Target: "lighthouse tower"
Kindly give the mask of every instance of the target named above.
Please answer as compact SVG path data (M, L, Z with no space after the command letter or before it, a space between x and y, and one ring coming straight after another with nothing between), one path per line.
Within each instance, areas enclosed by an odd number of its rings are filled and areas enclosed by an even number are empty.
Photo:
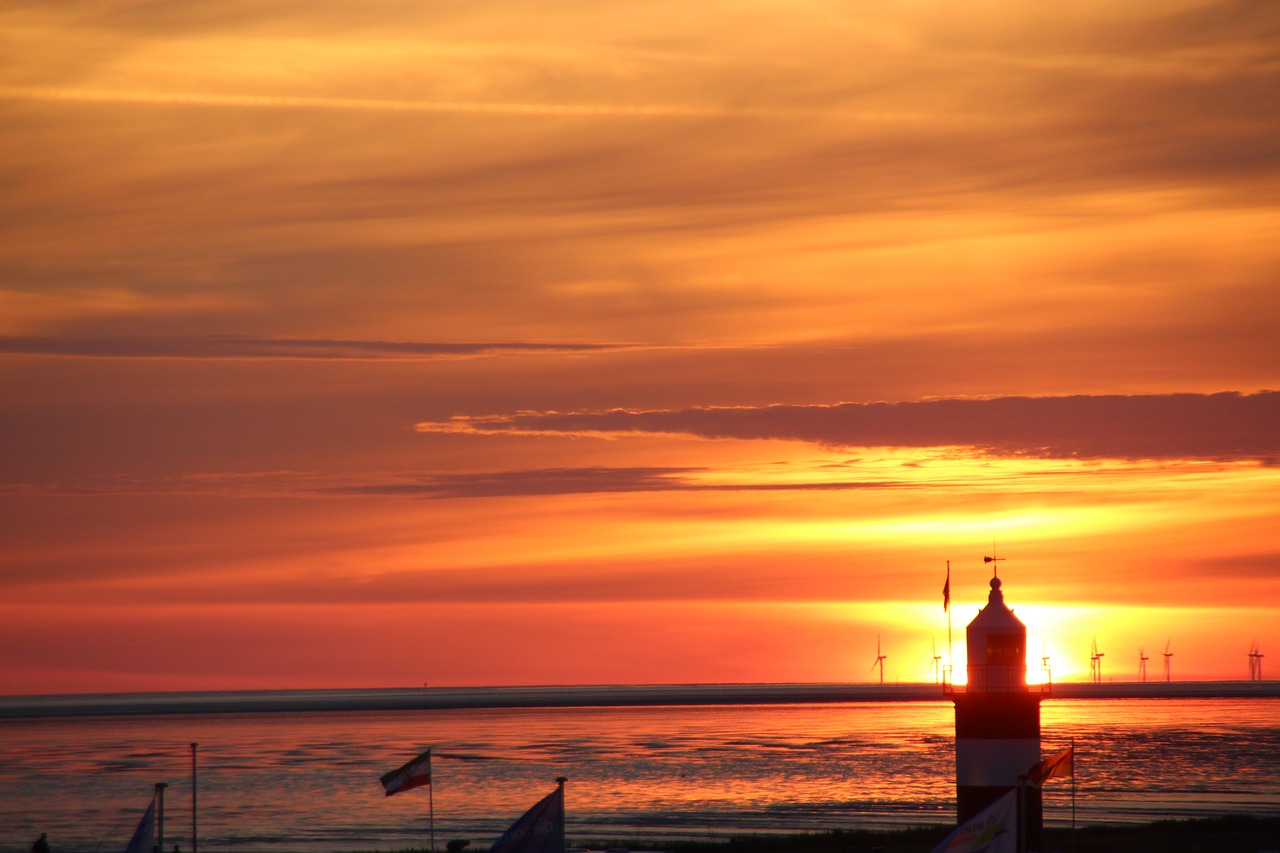
M956 770L958 822L962 823L977 815L1007 792L1019 786L1019 779L1040 761L1040 690L1031 691L1026 682L1026 627L1005 604L999 577L992 577L988 603L967 627L967 687L956 687L952 692L956 715ZM1024 789L1023 813L1026 850L1040 850L1042 831L1042 803L1039 789L1031 785Z

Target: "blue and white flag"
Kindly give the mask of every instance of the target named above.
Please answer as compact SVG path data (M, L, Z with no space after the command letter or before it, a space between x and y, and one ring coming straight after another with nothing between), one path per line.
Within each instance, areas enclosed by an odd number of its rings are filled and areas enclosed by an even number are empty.
M142 817L125 852L126 853L154 853L156 845L155 820L156 816L156 799L153 795L151 803Z
M932 853L1017 853L1017 789L1015 788L999 798L986 809L960 825L933 849Z
M510 827L490 849L489 853L565 853L564 779L560 779L558 788L535 805Z

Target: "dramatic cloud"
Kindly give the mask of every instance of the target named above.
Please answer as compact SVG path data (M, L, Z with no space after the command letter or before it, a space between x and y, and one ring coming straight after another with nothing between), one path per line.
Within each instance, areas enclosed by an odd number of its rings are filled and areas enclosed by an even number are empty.
M1017 398L750 408L711 408L670 411L613 411L594 413L524 413L494 418L459 417L447 423L427 422L417 425L421 432L443 432L607 435L622 434L684 434L713 439L779 439L808 441L835 447L880 446L905 447L967 446L989 453L1061 458L1195 458L1271 460L1280 455L1280 391L1255 394L1222 393L1211 395L1079 396L1055 398Z

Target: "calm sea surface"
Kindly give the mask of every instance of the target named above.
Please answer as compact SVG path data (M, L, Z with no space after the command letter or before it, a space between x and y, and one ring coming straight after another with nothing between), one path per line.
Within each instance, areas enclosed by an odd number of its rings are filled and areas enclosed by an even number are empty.
M198 742L199 851L349 851L427 846L432 799L437 848L458 837L483 851L524 811L567 775L568 841L572 844L681 837L716 838L731 834L952 823L954 816L954 711L950 702L942 701L803 705L581 708L229 714L0 720L0 853L26 853L39 832L49 832L55 853L122 852L156 782L167 782L165 846L191 850L191 742ZM1076 812L1079 824L1130 822L1221 813L1280 815L1280 699L1046 700L1041 714L1044 753L1077 743ZM378 779L429 745L434 749L435 786L385 798ZM1046 820L1057 825L1071 822L1072 780L1055 778L1045 788Z

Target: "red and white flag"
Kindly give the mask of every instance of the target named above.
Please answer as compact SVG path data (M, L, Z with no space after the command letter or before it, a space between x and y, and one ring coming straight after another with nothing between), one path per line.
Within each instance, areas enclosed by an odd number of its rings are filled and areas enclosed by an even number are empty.
M396 770L383 775L380 780L388 796L403 791L431 784L431 751L429 747L425 752Z
M1029 783L1038 786L1042 785L1047 779L1059 777L1070 777L1074 775L1074 744L1061 752L1034 765L1027 773L1027 779Z

